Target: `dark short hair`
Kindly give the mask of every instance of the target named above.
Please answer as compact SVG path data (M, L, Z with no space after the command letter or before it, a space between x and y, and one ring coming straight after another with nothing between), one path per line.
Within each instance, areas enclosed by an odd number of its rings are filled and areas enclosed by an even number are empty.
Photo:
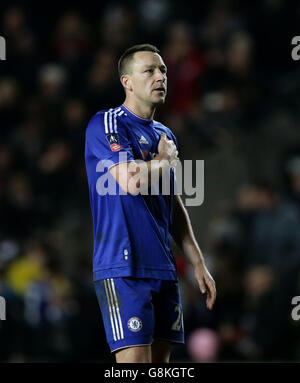
M134 53L142 51L147 51L156 53L160 53L159 49L153 45L149 44L139 44L131 47L126 50L121 56L118 62L118 69L119 77L127 73L128 63L132 60Z

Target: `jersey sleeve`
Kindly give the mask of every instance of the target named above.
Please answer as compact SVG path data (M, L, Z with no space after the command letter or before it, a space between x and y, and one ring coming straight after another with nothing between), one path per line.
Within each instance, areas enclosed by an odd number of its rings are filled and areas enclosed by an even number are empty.
M110 167L121 162L126 162L133 161L134 159L132 147L127 137L125 129L119 122L116 115L113 111L101 111L94 115L89 122L86 131L86 147L100 160L107 166Z

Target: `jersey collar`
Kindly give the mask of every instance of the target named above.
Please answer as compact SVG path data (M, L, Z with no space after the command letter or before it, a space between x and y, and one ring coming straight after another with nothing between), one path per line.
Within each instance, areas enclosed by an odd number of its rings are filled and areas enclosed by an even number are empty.
M126 108L122 103L121 108L124 112L124 114L129 116L131 119L135 121L149 126L153 121L152 119L148 119L140 117L135 114L127 108Z

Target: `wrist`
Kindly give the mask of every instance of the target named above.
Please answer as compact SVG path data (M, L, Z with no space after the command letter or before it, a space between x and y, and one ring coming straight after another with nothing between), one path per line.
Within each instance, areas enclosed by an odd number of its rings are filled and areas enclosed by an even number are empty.
M193 262L193 265L195 269L200 268L204 268L205 266L205 264L204 259L198 259L200 260L195 260L197 261Z
M201 268L205 267L205 261L201 252L197 245L193 244L188 244L190 245L185 245L183 248L185 255L186 253L191 263L194 268Z

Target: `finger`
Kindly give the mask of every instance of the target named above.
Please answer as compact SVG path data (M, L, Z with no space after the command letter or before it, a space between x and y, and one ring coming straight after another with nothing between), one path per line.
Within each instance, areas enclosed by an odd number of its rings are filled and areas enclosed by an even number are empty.
M204 280L208 290L209 296L209 297L207 298L212 299L216 297L216 292L215 283L213 279L206 276L204 276Z
M205 284L203 279L202 278L198 280L199 285L200 289L200 290L203 294L207 291L206 290Z
M176 150L172 150L169 152L171 157L175 157L178 156L178 151Z
M160 138L166 140L166 138L167 138L165 133L162 133Z
M213 283L209 282L210 283L207 283L208 288L207 301L207 306L209 309L213 309L212 308L216 299L216 292L215 285Z
M208 289L206 302L207 308L211 310L213 306L213 300L212 295L210 289Z

